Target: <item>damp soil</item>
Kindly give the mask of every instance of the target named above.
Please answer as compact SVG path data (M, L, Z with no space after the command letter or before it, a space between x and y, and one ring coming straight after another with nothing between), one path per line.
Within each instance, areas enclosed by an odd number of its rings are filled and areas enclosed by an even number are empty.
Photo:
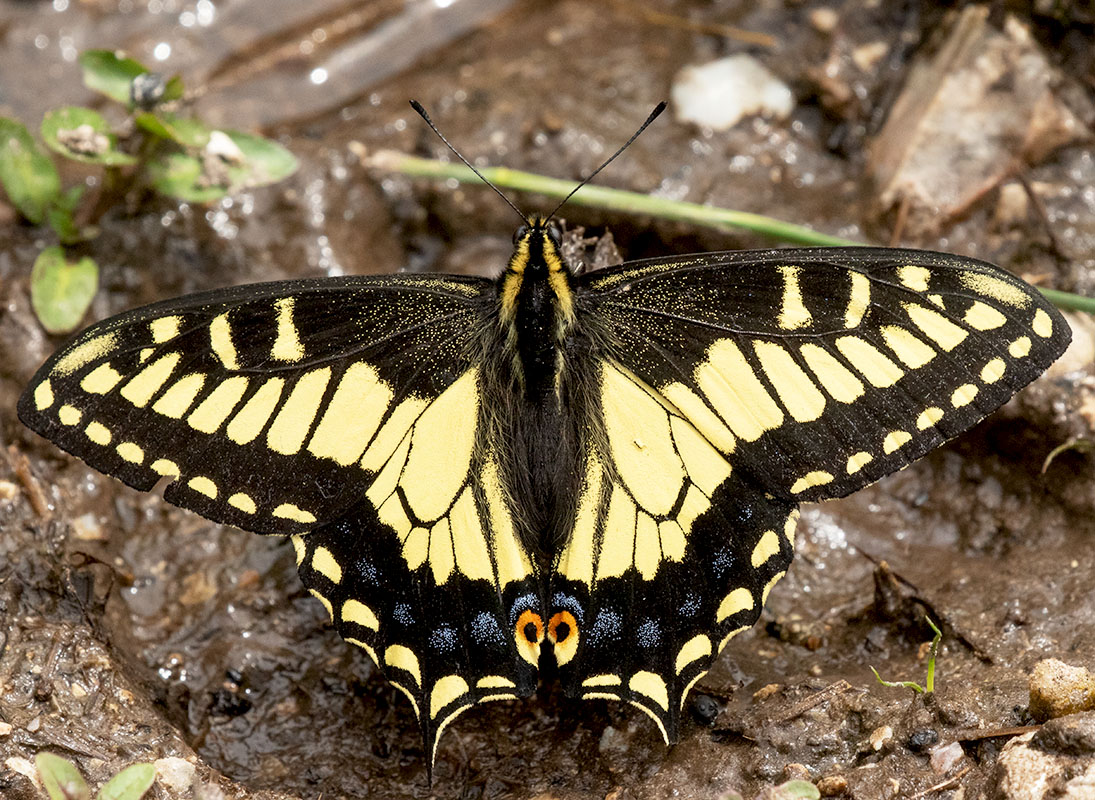
M1027 678L1036 662L1051 656L1078 666L1095 664L1095 469L1089 452L1065 451L1043 471L1046 454L1067 440L1092 437L1095 404L1090 321L1074 316L1079 348L989 420L898 474L843 500L804 507L795 560L754 629L734 639L693 694L681 743L668 750L645 715L617 704L569 701L549 685L527 701L494 703L461 715L441 741L431 789L412 709L359 650L342 642L297 579L289 544L218 526L102 476L21 428L13 410L22 385L60 340L41 333L29 306L29 269L44 238L9 215L0 227L0 530L0 796L37 798L25 761L44 748L72 758L97 783L132 761L176 758L174 779L158 783L155 797L707 798L736 790L749 797L792 778L820 781L827 792L855 798L912 797L997 797L997 755L1016 729L1030 724ZM667 117L652 126L598 182L758 212L866 241L888 242L900 220L878 207L864 178L867 148L913 59L947 18L946 4L690 3L549 3L488 10L481 27L430 50L413 65L317 113L312 101L265 114L266 129L299 155L302 170L286 183L205 208L140 197L107 214L88 250L102 266L102 286L88 320L180 293L260 280L420 269L495 275L507 255L515 216L486 188L417 182L367 170L360 156L385 148L443 157L445 151L405 104L417 97L470 159L573 178L586 174L632 132L686 64L751 51L793 89L797 107L786 121L746 120L728 132L702 131ZM1041 201L1020 219L1001 222L995 189L962 215L902 243L986 257L1047 285L1090 292L1095 274L1095 158L1079 143L1022 170ZM47 107L83 98L64 48L126 46L141 58L166 41L198 71L204 39L177 23L188 4L40 4L0 0L0 65L27 64L0 110L31 121ZM573 207L563 215L591 235L611 234L624 257L767 245L758 238ZM244 69L257 58L249 30L290 42L316 39L307 17L273 25L257 0L207 28L242 85L280 65ZM1091 92L1092 20L1035 17L1023 4L1011 4L1060 72ZM932 697L879 685L869 667L889 679L925 681L929 613L944 629ZM772 36L773 49L739 42L712 25L738 25ZM851 102L827 103L835 88L812 69L828 60ZM933 767L931 752L954 741L961 747L956 764ZM862 69L855 52L886 53ZM232 120L212 94L204 107ZM533 209L543 200L521 195L516 202ZM375 19L349 38L376 33Z

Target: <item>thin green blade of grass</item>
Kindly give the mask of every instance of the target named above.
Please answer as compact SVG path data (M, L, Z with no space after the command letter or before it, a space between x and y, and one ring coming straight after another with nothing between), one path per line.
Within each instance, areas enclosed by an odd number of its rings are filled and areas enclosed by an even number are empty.
M567 203L635 214L644 214L668 220L689 222L719 229L744 229L770 238L807 245L828 246L845 246L863 244L757 214L725 209L594 185L585 185ZM369 166L417 177L480 183L480 179L464 165L426 159L384 149L369 158ZM502 167L486 167L479 170L485 178L499 187L561 199L574 190L575 182Z
M864 246L864 243L815 231L809 228L758 214L710 206L594 185L585 185L567 203L696 224L720 230L742 229L776 240L811 246ZM394 150L380 150L366 159L366 165L380 170L400 173L413 177L458 181L464 183L481 183L481 179L463 164L444 162L412 156ZM484 178L501 188L538 194L559 199L566 197L575 186L575 182L503 167L479 167ZM1095 314L1095 299L1053 289L1039 289L1058 308Z

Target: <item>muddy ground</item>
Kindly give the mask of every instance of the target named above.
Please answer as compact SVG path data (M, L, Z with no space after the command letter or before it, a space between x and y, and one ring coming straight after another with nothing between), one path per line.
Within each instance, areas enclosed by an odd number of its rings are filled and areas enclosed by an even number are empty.
M399 27L401 4L172 3L167 0L37 4L0 0L0 111L35 125L45 109L90 98L79 86L74 50L122 46L147 62L168 42L164 71L180 68L192 84L220 80L198 109L237 128L261 124L301 158L302 170L286 183L203 209L140 196L107 214L89 251L101 264L103 285L88 320L183 292L274 278L432 269L495 275L507 254L515 216L488 189L412 181L367 170L360 157L383 147L437 156L444 150L406 105L417 97L469 158L573 179L587 173L626 137L668 90L680 68L732 53L751 52L793 91L794 107L788 119L746 119L727 132L705 131L666 115L598 182L770 215L862 241L940 248L994 260L1043 285L1092 294L1095 277L1095 166L1086 111L1095 95L1095 19L1081 4L993 3L986 24L999 33L1016 24L1042 59L1027 63L1073 111L1078 128L1047 153L1012 139L993 143L1008 168L960 203L914 195L894 208L881 200L869 155L917 60L931 61L957 20L947 3L455 2L481 25L462 36L440 35L424 21ZM836 797L1024 797L1006 777L1000 753L1017 731L1031 725L1027 680L1036 662L1053 657L1075 666L1095 665L1095 470L1090 452L1065 451L1042 473L1046 454L1065 441L1092 436L1095 408L1091 322L1076 316L1077 344L1063 362L982 425L903 471L842 501L805 507L797 538L798 557L755 628L733 640L694 695L682 743L668 751L644 715L619 705L569 702L548 686L528 702L498 703L464 714L441 741L431 794L445 798L707 798L737 790L747 798L792 778L806 778ZM291 546L212 524L102 476L21 428L14 413L16 398L35 368L60 341L41 332L28 305L29 266L48 237L3 213L0 224L0 660L0 796L37 798L25 761L44 748L72 758L96 784L130 762L164 759L154 797L250 798L429 797L418 730L407 702L374 671L364 653L341 642L296 578ZM596 235L609 229L625 257L766 245L760 238L572 207L563 216ZM301 80L331 52L380 34L395 38L326 86ZM924 682L928 612L944 626L933 698L878 685L871 673ZM1079 744L1050 794L1090 767L1093 748ZM390 52L412 39L427 43L417 61L394 75ZM769 36L744 42L731 25ZM969 152L983 143L967 130Z

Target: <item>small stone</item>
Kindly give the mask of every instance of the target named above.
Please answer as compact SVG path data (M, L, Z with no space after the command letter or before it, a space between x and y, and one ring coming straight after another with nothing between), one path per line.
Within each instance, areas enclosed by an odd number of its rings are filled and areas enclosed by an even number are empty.
M882 750L893 737L893 728L887 725L875 729L869 736L869 741L872 749L877 752Z
M104 134L96 130L92 125L86 123L80 125L73 129L58 129L56 135L57 141L63 145L71 152L83 155L94 156L102 155L110 149L110 139Z
M808 768L802 764L793 762L785 765L782 772L782 780L787 781L797 780L811 782L811 776Z
M930 751L930 764L935 774L944 775L950 772L964 757L964 752L959 742L953 742L948 744L935 747Z
M922 753L938 742L939 738L938 732L931 728L925 728L914 731L910 735L907 744L908 748L914 752Z
M815 30L824 33L830 33L836 28L839 23L839 15L836 10L826 7L823 7L812 10L809 14L808 18L811 25Z
M1095 796L1095 762L1090 755L1075 757L1048 752L1031 745L1035 732L1011 739L1001 750L996 767L996 793L991 796L1000 800L1047 800L1061 798L1072 800L1089 800Z
M209 782L198 787L195 793L195 800L225 800L226 796L225 792L215 783Z
M1036 664L1029 679L1030 711L1033 717L1040 722L1078 712L1095 710L1095 675L1083 667L1074 667L1055 659L1046 659Z
M883 40L863 45L854 49L851 54L852 60L861 71L870 73L875 71L879 62L885 57L889 50L889 45Z
M187 575L182 582L183 591L178 601L185 606L199 605L211 599L216 593L216 587L203 572L197 572Z
M691 713L694 719L702 725L708 726L713 725L718 715L720 710L718 702L710 696L705 694L697 694L692 697L690 707Z
M782 688L781 684L771 683L757 690L753 695L753 699L756 701L762 701L779 692Z
M757 60L746 54L738 54L705 64L687 66L678 73L671 88L671 96L678 120L718 131L728 130L746 116L757 115L782 119L790 114L794 106L794 99L790 89Z
M0 722L0 736L7 736L11 734L13 730L13 725L7 722Z
M168 757L155 760L154 765L157 777L164 787L182 796L189 791L194 781L196 770L194 765L185 759L177 757Z
M93 513L86 513L72 520L72 528L74 537L79 540L84 541L106 541L108 537L105 534L97 516Z
M245 158L243 152L231 137L222 131L216 130L210 132L208 141L204 148L204 154L218 158L229 164L239 164L244 162Z
M628 739L626 735L618 729L612 726L608 726L603 731L599 741L599 750L602 755L609 756L618 756L622 755L627 751L628 743Z
M848 790L848 781L843 775L834 775L821 778L816 784L817 789L822 797L833 797L845 794Z
M11 757L5 760L4 764L7 769L28 778L37 784L37 770L33 763L26 758L18 757Z
M1002 228L1017 225L1025 221L1028 215L1030 200L1025 188L1018 182L1004 183L1000 188L994 215L994 219L997 226Z
M18 487L13 482L5 480L0 480L0 500L5 501L10 501L14 499L18 493Z

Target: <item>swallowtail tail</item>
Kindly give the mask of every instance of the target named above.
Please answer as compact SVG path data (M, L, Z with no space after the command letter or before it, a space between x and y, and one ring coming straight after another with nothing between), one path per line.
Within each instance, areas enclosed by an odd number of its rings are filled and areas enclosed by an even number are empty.
M218 522L292 539L303 584L324 605L341 636L364 650L414 707L431 763L439 735L459 713L480 702L530 695L543 659L554 659L559 679L571 696L628 701L649 715L668 743L677 739L685 697L732 637L751 626L791 561L798 504L851 493L904 466L982 419L1052 364L1071 339L1067 323L1038 292L1000 268L968 258L915 250L864 248L789 249L673 256L577 274L564 263L555 224L537 216L519 229L508 265L497 279L419 274L302 280L235 287L161 302L101 321L62 347L35 375L17 407L24 424L104 472L144 491L168 477L165 499Z

